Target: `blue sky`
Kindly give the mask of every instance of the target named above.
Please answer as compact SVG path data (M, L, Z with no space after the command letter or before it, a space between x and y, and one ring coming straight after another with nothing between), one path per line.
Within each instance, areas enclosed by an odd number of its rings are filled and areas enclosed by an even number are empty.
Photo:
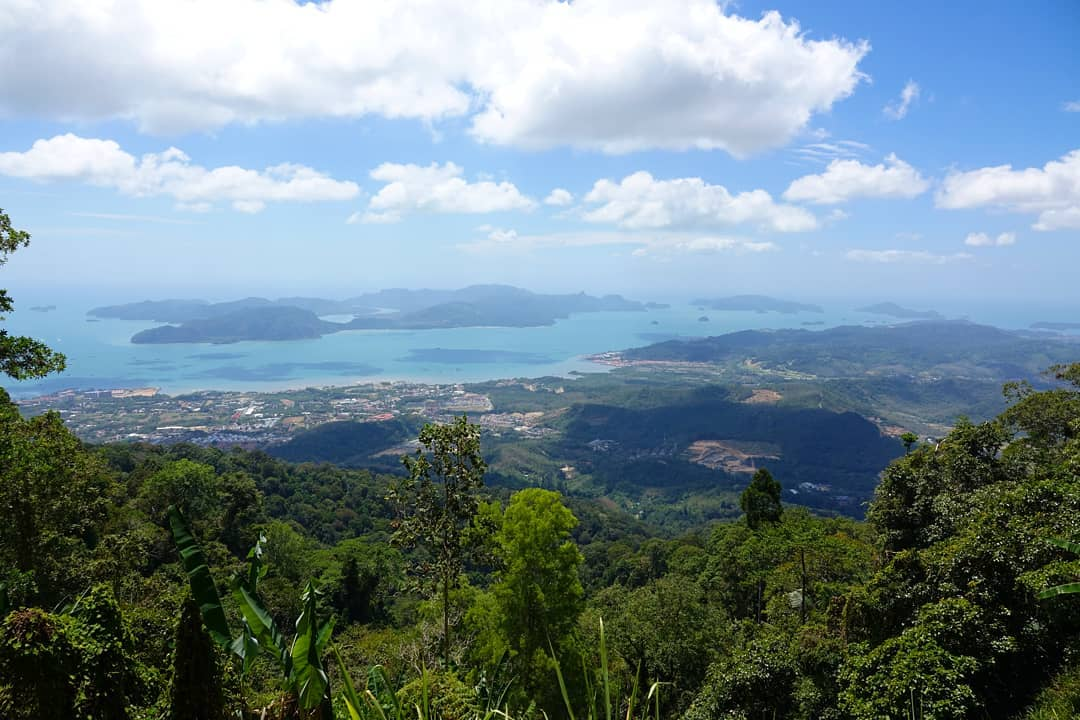
M391 286L455 287L478 282L504 282L547 291L619 292L640 298L760 291L781 296L984 301L1019 300L1080 305L1074 269L1080 266L1080 5L1070 0L1024 3L875 3L592 0L479 0L469 3L337 0L302 7L288 0L66 0L19 4L0 15L0 204L35 240L3 269L3 285L36 294L82 290L123 298L311 294L339 296Z

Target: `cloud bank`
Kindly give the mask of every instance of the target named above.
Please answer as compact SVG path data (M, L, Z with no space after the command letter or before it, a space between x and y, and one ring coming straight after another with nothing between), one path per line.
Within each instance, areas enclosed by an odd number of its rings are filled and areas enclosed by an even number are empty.
M527 148L572 146L616 153L647 149L721 149L740 156L785 144L812 118L851 94L864 76L857 67L870 48L863 42L809 39L796 23L772 11L755 20L727 14L715 0L575 0L478 0L474 2L333 0L302 4L289 0L190 0L181 4L151 0L9 2L0 13L0 66L19 70L0 74L0 115L66 120L129 119L145 132L171 134L241 123L374 115L427 121L466 116L470 133L480 142Z
M200 211L208 210L217 202L231 202L235 210L251 213L261 211L268 202L303 202L348 200L357 196L361 190L356 183L336 180L309 167L288 163L272 166L260 171L233 166L226 166L210 169L197 165L181 150L171 147L162 152L145 154L138 158L126 152L113 140L85 138L70 133L36 141L26 152L0 152L0 174L38 181L75 181L97 186L113 188L126 195L135 197L172 196L182 208Z

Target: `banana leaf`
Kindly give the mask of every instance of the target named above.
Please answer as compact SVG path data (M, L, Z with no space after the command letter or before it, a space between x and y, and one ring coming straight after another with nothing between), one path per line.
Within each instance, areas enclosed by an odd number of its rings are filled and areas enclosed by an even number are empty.
M322 665L318 644L318 624L316 612L316 591L313 584L309 581L302 596L304 607L297 621L297 633L294 639L291 653L292 663L292 671L289 679L301 709L312 710L321 706L326 707L330 705L330 694L329 679Z
M219 595L210 573L206 557L193 535L185 519L177 508L170 506L167 512L168 519L173 538L189 581L193 597L199 606L205 627L213 640L226 651L233 651L233 640Z
M1051 587L1042 591L1038 595L1038 599L1046 599L1066 594L1075 594L1080 593L1080 582L1075 582Z
M231 580L232 594L249 629L259 649L270 653L281 666L284 675L289 676L291 672L291 659L286 647L286 640L276 626L275 622L258 597L248 586L243 576L238 573Z
M1080 543L1071 542L1058 538L1051 538L1047 538L1047 541L1058 547L1074 554L1080 556Z

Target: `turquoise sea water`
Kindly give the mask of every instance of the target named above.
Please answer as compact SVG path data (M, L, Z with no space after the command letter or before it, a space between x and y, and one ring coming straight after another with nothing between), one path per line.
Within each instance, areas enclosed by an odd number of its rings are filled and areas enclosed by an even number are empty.
M132 345L129 337L155 323L114 320L87 321L86 310L102 303L77 298L46 300L58 308L51 312L28 311L35 301L20 298L19 309L4 321L9 332L37 337L68 356L67 372L39 381L6 384L15 397L26 397L71 387L83 389L153 386L170 393L204 389L227 390L267 390L391 380L406 380L445 383L603 371L607 368L584 359L590 354L639 346L673 337L714 335L742 329L800 327L812 330L843 324L868 324L900 321L853 310L867 302L819 302L826 312L789 314L702 310L684 301L672 301L670 308L637 312L582 313L549 326L526 328L468 328L416 331L349 331L312 340L226 344ZM916 307L932 307L949 317L960 317L1008 328L1022 329L1039 320L1078 321L1080 314L1076 309L1008 304L971 308L920 303Z

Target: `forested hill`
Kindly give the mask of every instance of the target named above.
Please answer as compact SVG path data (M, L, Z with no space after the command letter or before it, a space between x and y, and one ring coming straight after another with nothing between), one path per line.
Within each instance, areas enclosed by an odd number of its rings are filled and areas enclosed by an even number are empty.
M256 452L121 444L87 448L73 437L55 412L24 419L0 392L0 712L4 719L248 719L483 720L569 717L685 718L1036 720L1078 717L1080 699L1080 558L1080 364L1053 369L1053 389L1011 386L1007 412L980 425L963 422L937 443L917 444L885 470L865 522L816 516L782 501L781 484L759 467L738 499L744 517L666 536L598 499L572 498L536 486L512 491L484 484L479 429L463 420L422 428L402 478L324 465L293 465ZM567 419L569 437L580 440L615 423L625 433L613 442L634 443L634 411L581 405ZM675 413L656 416L676 434L688 431ZM801 420L812 429L823 416L807 415Z
M622 358L632 361L676 361L710 363L737 363L749 361L771 368L790 370L826 378L871 375L895 375L940 374L1000 381L1010 379L1036 377L1047 365L1070 362L1080 354L1080 342L1066 337L1038 337L963 321L929 321L877 327L845 326L821 330L794 329L741 331L702 339L674 340L622 351Z

